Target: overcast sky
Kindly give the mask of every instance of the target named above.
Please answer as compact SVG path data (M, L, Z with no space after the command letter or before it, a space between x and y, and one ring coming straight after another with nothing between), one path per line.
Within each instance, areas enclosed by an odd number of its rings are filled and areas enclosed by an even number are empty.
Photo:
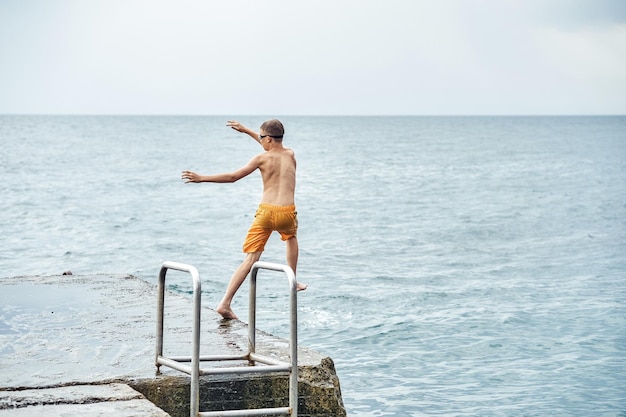
M414 114L418 115L549 114L626 114L626 0L318 0L314 1L264 0L0 0L0 114L148 114L289 115Z

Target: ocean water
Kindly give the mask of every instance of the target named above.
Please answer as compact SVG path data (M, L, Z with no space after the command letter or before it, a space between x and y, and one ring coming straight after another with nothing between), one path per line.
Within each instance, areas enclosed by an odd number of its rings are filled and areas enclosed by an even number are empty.
M295 150L298 161L299 279L310 286L299 298L299 342L334 358L349 416L626 416L626 117L289 117L282 118L286 128L285 144ZM262 150L254 141L224 126L228 117L0 116L0 186L1 276L104 273L128 273L153 282L164 259L192 264L201 272L204 302L215 307L233 270L243 258L240 248L262 190L258 172L234 184L183 184L179 173L186 168L208 174L236 169ZM259 279L259 328L281 336L288 336L287 289L284 277L263 273ZM263 260L284 263L284 245L276 234L267 246ZM187 295L192 287L188 276L172 274L167 278L171 289ZM232 305L240 317L247 317L247 289L245 284ZM253 128L266 117L234 117Z

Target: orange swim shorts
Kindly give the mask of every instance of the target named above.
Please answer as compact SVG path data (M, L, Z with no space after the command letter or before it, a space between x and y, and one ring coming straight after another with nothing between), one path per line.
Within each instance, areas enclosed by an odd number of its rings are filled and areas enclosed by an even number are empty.
M243 247L243 253L259 252L264 250L265 245L273 231L279 231L281 238L284 241L296 236L298 226L297 213L294 205L286 206L277 206L265 204L260 204L255 214L254 220L248 231Z

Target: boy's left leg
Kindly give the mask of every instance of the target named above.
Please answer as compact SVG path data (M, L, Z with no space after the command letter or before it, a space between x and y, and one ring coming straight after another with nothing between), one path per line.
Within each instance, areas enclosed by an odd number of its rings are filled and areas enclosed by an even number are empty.
M286 240L286 261L288 266L293 270L294 274L296 274L297 262L298 261L299 249L297 238L295 236ZM301 291L306 289L308 285L301 283L297 282L297 290Z

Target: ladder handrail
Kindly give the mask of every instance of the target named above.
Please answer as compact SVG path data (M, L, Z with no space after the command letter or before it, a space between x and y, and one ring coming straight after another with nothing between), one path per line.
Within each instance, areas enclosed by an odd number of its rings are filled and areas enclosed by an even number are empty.
M248 344L249 352L240 359L266 364L265 370L257 369L255 373L260 372L284 371L289 373L289 407L249 410L234 410L223 415L240 415L287 414L297 417L298 400L297 323L297 284L294 272L289 266L261 261L257 261L251 268ZM159 272L157 291L157 334L155 363L159 375L161 364L191 375L190 412L191 417L215 415L222 415L217 412L199 412L199 378L201 374L206 375L214 373L245 373L245 369L228 368L216 371L200 370L200 361L234 360L233 356L217 355L200 357L201 290L200 276L196 268L190 265L169 261L164 261ZM288 278L290 290L290 360L289 364L256 354L256 286L257 276L260 269L284 272ZM165 279L168 269L191 273L193 283L193 304L192 357L167 358L163 356L164 309L165 287ZM190 367L184 366L179 362L192 362Z
M199 410L199 373L200 330L201 308L201 285L200 276L198 270L193 266L181 263L169 261L162 262L162 264L159 274L158 284L157 313L157 351L156 364L158 373L160 368L159 357L163 355L163 341L164 309L165 277L168 269L171 269L190 273L192 277L193 289L193 314L192 341L191 371L191 375L190 387L191 391L190 404L190 416L196 416Z
M290 338L289 342L290 348L290 360L291 368L289 384L289 403L293 410L292 416L297 417L297 382L298 378L297 345L297 283L294 272L290 266L262 261L256 261L251 268L249 303L249 354L254 354L256 350L256 282L259 269L265 269L280 272L284 272L287 276L290 292Z

